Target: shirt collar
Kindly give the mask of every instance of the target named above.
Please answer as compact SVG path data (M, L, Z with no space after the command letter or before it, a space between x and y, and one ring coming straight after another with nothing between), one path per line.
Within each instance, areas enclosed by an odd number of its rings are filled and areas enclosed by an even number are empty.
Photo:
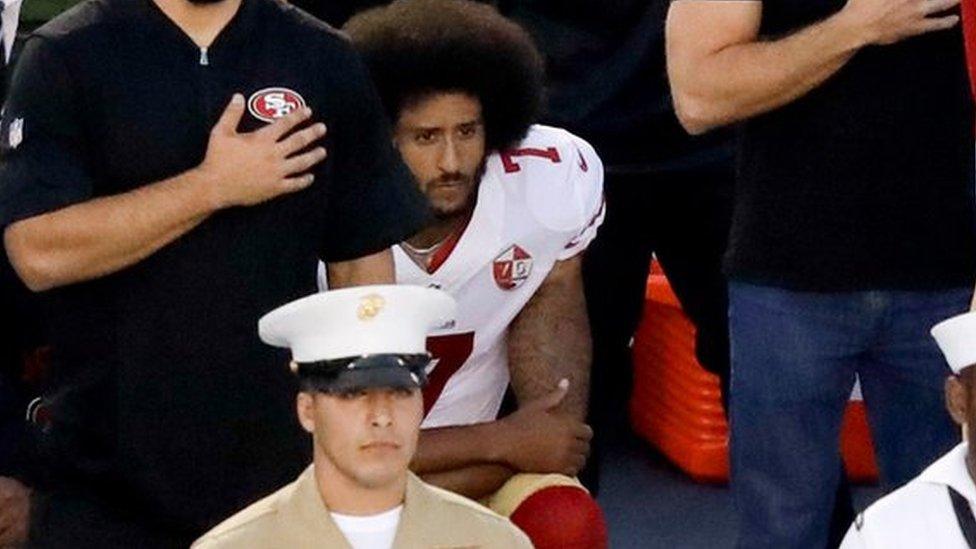
M245 47L248 39L254 39L253 32L261 17L262 5L271 3L271 0L242 0L238 10L208 48L208 54L212 60L216 56L225 56ZM180 44L195 55L199 50L187 34L157 6L153 0L121 0L120 4L124 10L129 10L132 15L139 15L147 26L145 30L156 33L157 39L165 37ZM137 21L141 19L135 19L128 22Z
M266 0L242 0L238 11L210 46L211 53L217 56L219 62L220 58L228 53L235 58L240 51L246 47L246 42L257 38L254 33L255 27L259 19L260 4L266 3Z
M302 528L315 535L315 539L330 540L341 540L346 543L329 544L323 545L331 547L348 547L347 541L336 524L329 510L322 500L314 473L314 465L309 465L298 479L293 495L286 504L292 507ZM429 546L429 543L414 543L423 534L414 529L410 529L405 526L410 523L423 524L422 517L429 516L429 496L423 488L421 481L412 473L408 472L406 491L402 510L397 529L395 546L416 547Z
M469 546L464 543L467 532L451 529L429 528L431 517L440 516L444 510L443 505L434 488L429 487L413 473L408 471L404 501L393 546L399 547ZM320 496L314 473L314 465L310 465L299 478L293 491L283 502L290 512L283 514L293 521L284 526L302 534L309 539L324 540L322 547L349 548L348 542L339 529Z
M970 476L966 464L966 456L968 452L968 444L964 442L958 445L951 451L935 462L919 475L918 480L926 483L949 486L965 497L972 505L976 506L976 484Z

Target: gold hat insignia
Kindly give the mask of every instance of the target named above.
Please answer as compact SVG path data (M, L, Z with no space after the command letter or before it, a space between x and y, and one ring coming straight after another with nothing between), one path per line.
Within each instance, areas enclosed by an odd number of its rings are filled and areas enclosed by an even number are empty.
M385 306L385 299L381 296L377 294L370 294L361 298L360 304L358 308L357 315L360 320L365 321L371 320L376 317Z

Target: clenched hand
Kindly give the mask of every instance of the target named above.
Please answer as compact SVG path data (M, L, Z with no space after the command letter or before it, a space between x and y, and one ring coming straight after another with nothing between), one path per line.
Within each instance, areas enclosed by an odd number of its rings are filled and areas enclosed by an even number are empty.
M553 391L522 406L514 413L501 420L507 434L505 438L507 449L504 460L507 465L521 472L540 473L559 473L571 476L576 475L585 463L589 452L589 443L593 434L589 426L556 409L565 397L569 386L568 380L563 379Z

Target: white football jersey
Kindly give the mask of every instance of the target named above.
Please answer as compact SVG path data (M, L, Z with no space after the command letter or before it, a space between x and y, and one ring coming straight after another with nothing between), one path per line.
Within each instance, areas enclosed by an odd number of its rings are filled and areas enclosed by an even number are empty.
M424 391L425 417L422 428L469 424L495 420L509 382L506 337L508 326L544 281L556 262L581 253L595 236L604 215L602 162L587 142L562 129L535 124L516 148L488 156L473 215L449 256L431 273L420 267L398 246L393 246L397 283L442 288L458 301L456 324L433 333L427 344L435 359L429 369L429 382ZM324 267L319 266L320 287L324 287Z

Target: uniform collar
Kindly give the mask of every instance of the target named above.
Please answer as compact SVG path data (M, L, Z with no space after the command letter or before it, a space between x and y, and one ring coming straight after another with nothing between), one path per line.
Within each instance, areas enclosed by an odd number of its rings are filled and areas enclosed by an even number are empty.
M976 506L976 484L970 476L966 466L966 456L968 452L968 444L963 442L931 465L919 475L918 480L921 482L951 487L965 497L972 505Z
M319 492L314 473L314 465L310 465L298 478L292 497L288 499L284 505L291 507L292 513L284 513L283 516L294 516L297 522L295 530L304 532L326 542L322 547L350 548L348 541L335 523ZM423 526L430 518L433 495L414 474L408 472L404 506L401 514L394 545L396 547L427 547L432 545ZM421 527L410 527L417 524Z
M290 512L282 513L282 517L293 517L295 525L287 525L290 531L300 532L312 539L321 540L323 547L335 547L339 549L352 549L347 540L332 518L320 495L314 473L314 465L309 465L303 473L298 478L292 497L287 499L282 506L291 507Z
M256 40L255 31L262 5L269 2L266 0L242 0L238 11L216 38L209 48L212 62L221 63L223 57L229 53L235 57L246 47L248 40Z
M445 528L431 527L432 519L443 518L444 504L436 489L430 487L412 473L408 472L404 502L393 546L400 547L471 547L470 533L457 528ZM351 549L348 541L335 523L318 490L313 467L309 466L296 481L293 491L283 499L281 517L285 522L282 526L287 531L302 539L316 539L319 546L341 549Z
M436 516L436 510L432 508L432 495L420 479L408 471L408 476L404 506L393 547L429 547L437 544L430 534L435 529L429 528L431 516Z
M273 0L242 0L238 10L208 48L208 54L212 60L216 57L220 58L234 51L239 51L245 47L249 36L253 39L253 31L260 18L261 6ZM160 38L175 42L195 55L200 50L189 36L157 6L153 0L122 0L132 15L140 15L146 26L145 31L157 33ZM127 24L140 20L132 19Z
M478 505L459 496L429 485L413 474L409 473L404 507L393 547L415 547L462 548L481 547L478 535L465 528L463 523L452 523L452 521L463 517L465 512L477 514ZM491 514L487 509L483 509L484 513Z

